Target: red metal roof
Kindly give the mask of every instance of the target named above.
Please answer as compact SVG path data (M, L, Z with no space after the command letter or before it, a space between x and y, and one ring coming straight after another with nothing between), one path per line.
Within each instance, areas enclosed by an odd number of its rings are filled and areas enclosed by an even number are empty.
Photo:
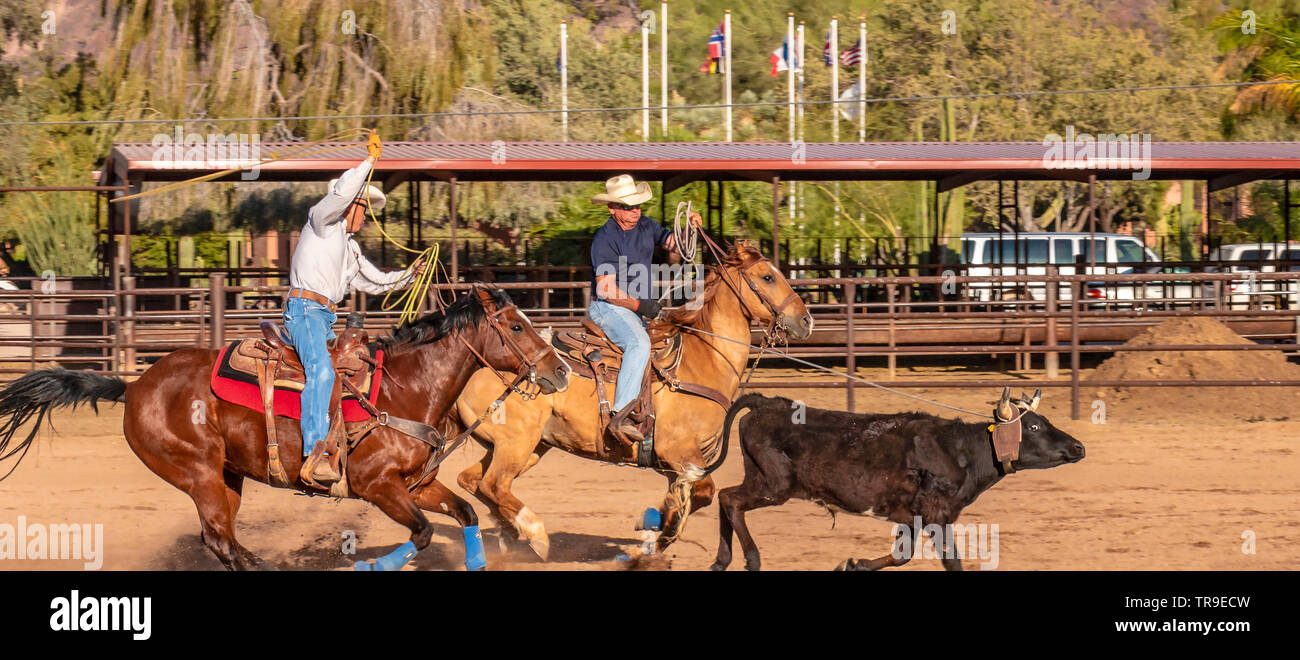
M1053 169L1044 161L1050 149L1040 142L922 142L808 143L804 145L771 142L715 143L388 142L375 174L391 184L406 180L517 181L600 180L617 173L630 173L641 179L664 180L674 186L690 180L767 180L776 175L785 180L940 180L943 189L981 179L1084 179L1092 173L1099 179L1132 179L1133 168ZM1150 179L1211 179L1218 188L1255 179L1300 178L1300 142L1151 142L1150 147ZM155 161L156 146L146 143L114 144L100 178L105 185L128 174L133 182L182 180L221 170L201 162ZM262 165L257 181L309 181L330 179L365 157L364 144L328 143L341 149ZM304 149L296 143L260 143L261 156ZM240 180L237 173L224 180Z

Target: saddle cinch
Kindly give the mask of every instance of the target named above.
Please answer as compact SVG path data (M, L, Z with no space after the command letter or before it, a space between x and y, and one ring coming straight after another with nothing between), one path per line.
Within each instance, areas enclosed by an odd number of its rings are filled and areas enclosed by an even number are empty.
M653 468L656 462L653 447L655 415L653 406L652 385L656 379L672 390L678 390L711 399L727 410L731 401L719 391L702 385L681 382L676 375L682 356L682 335L674 330L652 325L648 329L651 346L651 358L644 373L639 397L634 405L623 411L612 411L605 384L616 383L622 360L622 350L610 340L590 317L583 316L581 329L555 331L551 343L573 368L573 375L594 380L598 402L601 428L597 449L601 459ZM617 430L624 417L630 418L645 437L647 441L640 446Z
M236 340L225 348L218 360L213 380L214 387L221 398L263 411L268 432L268 482L275 487L294 487L294 482L284 470L280 456L275 417L284 416L300 419L298 395L304 390L305 374L299 357L278 324L268 320L260 323L263 338ZM339 453L341 480L330 488L330 495L348 497L346 461L358 438L352 427L373 418L373 406L379 386L383 355L380 351L372 358L368 346L368 335L362 327L360 314L349 315L346 329L327 345L336 376L330 400L330 430L325 440L331 450ZM256 384L258 397L253 402L248 388L238 392L237 384Z

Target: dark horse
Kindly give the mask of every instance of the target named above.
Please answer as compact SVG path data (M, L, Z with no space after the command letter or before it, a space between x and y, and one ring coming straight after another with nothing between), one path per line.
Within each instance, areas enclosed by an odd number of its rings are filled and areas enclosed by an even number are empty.
M190 496L196 504L205 544L229 570L269 567L235 540L234 525L245 477L266 483L268 470L267 436L263 413L215 398L208 381L219 351L194 348L170 352L131 383L86 372L50 369L27 373L0 393L0 455L23 455L51 409L106 400L125 402L124 433L129 445L151 471ZM549 393L566 389L570 369L502 291L474 290L440 311L399 327L392 335L371 344L385 351L383 384L376 408L430 425L438 425L469 379L482 366L474 351L495 370L522 372L531 369L540 390ZM365 438L349 456L348 477L352 492L411 530L410 541L375 565L380 569L397 569L431 542L432 527L420 509L446 514L465 528L468 547L471 533L477 538L477 518L471 506L433 478L411 492L407 486L419 479L432 448L420 441L381 425ZM288 474L297 476L302 462L301 439L296 420L277 417L283 465ZM34 415L37 419L26 439L10 451L5 451L18 428Z

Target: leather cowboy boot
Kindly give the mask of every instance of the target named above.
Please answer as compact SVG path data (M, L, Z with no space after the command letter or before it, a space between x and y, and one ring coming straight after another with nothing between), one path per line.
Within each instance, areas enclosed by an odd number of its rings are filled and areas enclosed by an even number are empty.
M332 484L342 479L337 467L338 461L337 456L339 452L336 437L341 428L339 424L340 418L336 415L331 415L330 429L325 438L318 442L309 456L304 462L300 471L300 477L304 483L319 488L326 489Z
M634 401L626 405L624 409L615 414L615 418L621 418L617 423L617 432L629 441L635 444L643 443L646 439L632 419L632 413L637 406L637 402Z
M322 440L316 444L308 458L304 461L299 474L300 478L305 484L317 488L325 489L331 484L339 480L339 476L330 465L329 456L326 452L326 441Z

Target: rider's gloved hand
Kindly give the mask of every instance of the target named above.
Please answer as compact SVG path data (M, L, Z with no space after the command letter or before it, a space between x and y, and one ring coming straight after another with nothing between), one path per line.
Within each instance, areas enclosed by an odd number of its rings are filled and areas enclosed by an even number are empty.
M653 319L657 317L662 309L662 305L658 301L650 299L639 299L635 312L647 319Z
M382 151L382 144L376 130L371 130L367 143L367 150L369 155L372 159L377 160L380 158Z

